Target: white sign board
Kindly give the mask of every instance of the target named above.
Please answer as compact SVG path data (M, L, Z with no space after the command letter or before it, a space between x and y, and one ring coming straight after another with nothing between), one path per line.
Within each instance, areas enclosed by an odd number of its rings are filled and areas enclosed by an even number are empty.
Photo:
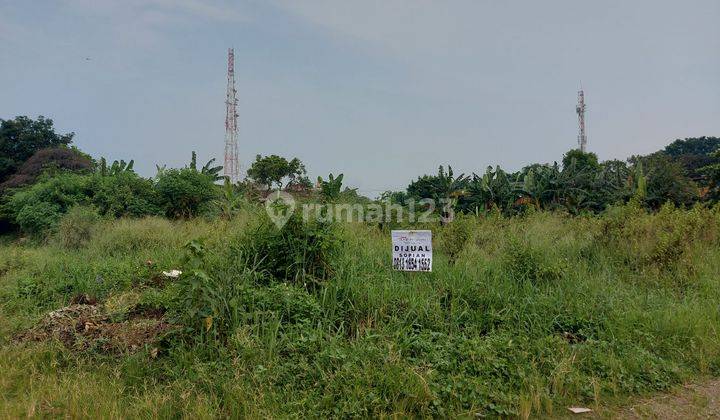
M393 253L393 269L401 271L424 271L428 272L432 271L432 232L429 230L391 230Z

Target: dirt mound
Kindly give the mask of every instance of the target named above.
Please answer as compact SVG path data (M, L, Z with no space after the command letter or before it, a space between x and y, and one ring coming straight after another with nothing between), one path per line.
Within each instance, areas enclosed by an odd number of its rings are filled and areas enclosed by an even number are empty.
M131 353L137 351L147 344L155 343L163 333L169 330L170 325L157 315L146 318L135 314L131 317L118 321L113 321L109 315L104 312L101 305L81 303L70 305L48 313L35 327L17 336L19 341L42 341L52 339L56 339L62 342L67 348L78 351L91 350L97 350L107 353Z

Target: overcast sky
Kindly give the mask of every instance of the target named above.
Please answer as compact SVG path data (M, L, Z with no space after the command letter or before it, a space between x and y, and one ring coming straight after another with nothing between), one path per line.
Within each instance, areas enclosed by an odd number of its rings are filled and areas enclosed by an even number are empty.
M603 160L656 151L674 139L720 133L720 0L661 1L657 0L569 1L290 0L234 1L204 0L0 0L0 118L44 115L53 119L61 131L76 131L76 145L96 157L135 159L138 172L153 177L156 163L183 167L195 149L203 162L214 156L222 163L227 47L235 47L242 172L257 154L277 154L304 160L311 177L344 171L346 183L373 197L382 190L403 188L420 174L435 172L440 164L451 164L456 172L482 172L489 163L514 171L532 162L552 162L577 143L577 123L574 107L580 82L586 93L589 149Z

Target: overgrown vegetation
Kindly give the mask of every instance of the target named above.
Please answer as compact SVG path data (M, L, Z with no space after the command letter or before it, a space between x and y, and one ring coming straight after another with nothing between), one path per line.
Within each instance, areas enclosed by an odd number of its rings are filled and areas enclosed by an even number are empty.
M295 192L296 199L364 206L372 203L331 174L313 189L300 160L258 155L246 182L235 185L222 178L212 159L200 168L194 152L186 168L159 168L155 178L143 178L133 170L133 161L95 161L69 146L73 136L55 134L50 119L1 120L0 137L0 155L0 228L7 233L0 241L0 416L87 417L450 417L554 415L570 404L595 404L615 396L662 390L696 375L720 375L720 312L720 209L718 205L718 138L680 139L656 154L600 163L595 155L570 150L559 164L533 164L513 174L491 166L481 174L457 175L448 167L414 181L405 191L387 192L380 197L406 211L412 199L433 198L442 223L358 219L350 223L310 220L266 195L273 184ZM432 273L392 272L388 228L432 228L435 252ZM267 215L263 204L287 214L288 222L278 227Z
M99 220L77 207L63 219L55 239L40 248L11 244L0 247L0 315L5 319L1 331L3 416L16 417L34 410L38 414L171 416L181 413L259 416L375 416L395 414L426 416L551 414L563 411L566 404L591 404L613 396L663 389L697 374L719 374L720 350L716 305L720 288L719 210L696 207L689 211L668 206L653 214L633 203L594 217L569 217L542 211L511 219L500 215L463 217L460 224L434 228L437 239L434 272L423 276L390 271L388 236L374 227L359 223L334 226L331 231L297 220L281 231L254 213L242 212L230 221ZM59 347L49 341L23 339L45 313L77 301L77 295L97 299L97 311L81 321L91 329ZM184 272L177 280L160 273L175 267ZM235 245L227 246L227 237L236 238Z
M246 265L254 267L256 271L267 274L275 279L303 284L320 282L329 278L332 273L332 266L331 261L338 245L337 231L331 223L319 221L304 222L300 213L296 212L291 214L287 222L280 229L264 215L258 216L258 221L247 229L246 233L235 243L238 258L242 259Z

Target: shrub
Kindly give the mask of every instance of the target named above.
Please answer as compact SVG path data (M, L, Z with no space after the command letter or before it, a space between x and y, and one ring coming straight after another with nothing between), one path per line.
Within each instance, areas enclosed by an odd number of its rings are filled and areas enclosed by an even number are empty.
M2 209L2 217L28 233L37 233L55 227L61 216L75 205L95 205L101 215L109 215L115 217L129 216L136 217L161 214L162 210L159 205L160 197L151 180L142 178L132 171L116 171L105 175L99 173L88 175L66 172L51 174L46 173L41 180L33 185L12 191ZM212 184L206 190L206 194L212 194ZM56 154L55 149L50 149L47 153ZM186 202L180 197L180 205Z
M216 197L215 184L210 176L189 168L164 170L159 174L155 187L159 195L160 202L167 216L177 218L185 218L194 217L209 209L209 205Z
M188 239L184 239L172 222L164 218L154 217L150 217L139 220L121 219L103 225L102 234L96 235L92 238L91 247L99 250L103 253L115 256L142 250L148 253L148 259L156 249L179 248Z
M128 216L139 217L150 215L158 215L162 212L159 206L159 194L153 187L152 181L141 177L131 171L122 171L117 173L104 176L100 174L96 174L93 179L93 185L94 193L93 202L101 214L116 217Z
M567 270L567 266L566 262L545 253L540 249L525 241L514 239L508 242L503 253L502 265L506 273L513 279L517 281L528 281L534 284L545 281L557 280L563 276Z
M44 231L52 229L56 225L62 214L59 206L50 202L37 202L33 203L28 203L20 207L15 213L14 223L25 233L37 234Z
M72 207L78 204L85 204L89 203L92 192L90 187L89 176L70 173L62 173L50 178L45 179L31 186L15 191L7 200L3 207L4 212L12 223L20 227L23 232L35 234L56 227L60 217Z
M679 269L684 270L690 268L687 259L694 244L703 241L711 243L717 238L718 227L716 214L711 210L698 206L689 211L679 209L671 203L667 203L656 213L648 213L636 204L611 208L602 217L603 229L602 242L613 255L631 268L640 272L650 269L663 272L671 272Z
M327 279L332 273L332 263L338 247L338 241L334 232L334 226L329 223L314 220L305 222L298 212L291 214L286 224L278 229L264 213L260 217L260 222L255 226L250 228L246 234L242 236L237 246L243 259L247 265L256 267L256 269L268 273L276 279L288 281L315 281Z
M85 246L90 241L94 227L100 219L98 213L92 208L84 206L74 206L66 215L62 217L58 227L57 238L62 246L71 249L77 249Z
M471 217L460 214L457 214L453 221L449 223L440 229L437 239L438 245L438 249L447 255L450 263L453 265L465 248L466 244L472 235L472 230L473 226Z
M257 317L270 315L282 325L301 323L319 319L322 312L316 299L305 290L292 285L278 284L267 287L259 287L253 284L257 273L247 271L240 276L231 278L210 276L203 272L192 271L181 280L180 296L177 314L181 316L182 322L193 330L223 341L240 326L263 321Z
M176 317L192 331L206 337L224 342L232 332L242 325L261 323L267 318L275 319L279 325L302 323L317 319L321 316L322 311L316 299L301 287L283 284L259 287L263 273L241 266L239 270L230 275L225 272L218 272L203 241L194 240L185 244L186 254L175 307Z

